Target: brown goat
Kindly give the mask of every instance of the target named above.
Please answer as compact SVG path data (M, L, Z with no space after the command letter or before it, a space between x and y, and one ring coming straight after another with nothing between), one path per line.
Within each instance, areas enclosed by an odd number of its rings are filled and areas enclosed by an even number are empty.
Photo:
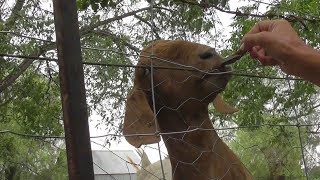
M144 144L149 144L159 142L160 136L143 136L142 134L152 134L156 132L156 127L158 127L167 148L172 168L172 176L174 180L205 180L210 179L239 180L252 179L251 175L245 167L237 157L221 139L218 135L215 130L207 130L213 129L213 125L209 118L208 111L208 107L209 103L214 101L216 109L228 113L235 111L221 102L221 98L218 94L225 88L230 78L230 74L224 73L209 75L204 72L215 70L215 72L224 72L230 70L228 67L221 67L222 59L213 48L204 45L178 40L171 41L167 40L160 40L154 42L148 46L142 51L138 65L143 66L156 66L181 68L181 66L190 68L192 67L202 71L188 71L156 68L151 75L149 68L137 68L135 72L134 86L127 99L124 127L123 131L126 136L127 141L135 147L139 147ZM151 82L153 82L154 88L154 98L152 94ZM188 131L183 133L172 133L172 132ZM132 134L140 134L139 136L132 136ZM152 111L154 106L156 112Z

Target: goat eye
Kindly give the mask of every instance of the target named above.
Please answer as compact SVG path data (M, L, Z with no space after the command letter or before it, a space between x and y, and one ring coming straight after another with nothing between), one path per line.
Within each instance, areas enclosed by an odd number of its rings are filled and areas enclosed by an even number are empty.
M199 54L199 57L202 59L208 59L214 56L214 53L209 51L207 52L206 52Z

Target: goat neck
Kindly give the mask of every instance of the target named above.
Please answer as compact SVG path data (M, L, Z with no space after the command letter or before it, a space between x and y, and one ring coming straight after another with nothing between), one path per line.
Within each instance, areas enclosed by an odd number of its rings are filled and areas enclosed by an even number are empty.
M162 135L163 139L168 150L172 167L173 180L202 180L211 179L238 180L251 179L251 176L245 167L237 157L221 139L213 128L212 122L209 120L207 104L203 104L199 102L191 102L189 103L194 105L195 110L191 111L184 111L183 105L180 110L176 111L170 110L162 110L158 115L158 121L162 133L166 133L176 131L191 131L186 133L174 134L176 133L170 134ZM185 107L189 109L187 102Z

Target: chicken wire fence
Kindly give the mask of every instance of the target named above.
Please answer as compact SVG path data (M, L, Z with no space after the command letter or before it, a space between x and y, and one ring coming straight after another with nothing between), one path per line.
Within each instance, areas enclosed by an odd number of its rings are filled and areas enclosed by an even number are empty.
M250 169L257 165L272 168L280 167L281 174L286 174L288 179L309 179L309 174L313 168L319 165L319 157L315 150L314 139L317 139L320 133L320 125L317 117L313 117L315 123L306 123L307 121L300 116L297 108L293 112L296 118L287 124L268 123L244 126L237 126L235 123L227 122L222 123L218 120L214 122L215 128L209 129L198 127L188 129L180 131L162 132L157 128L156 133L144 134L139 134L141 136L167 135L180 134L184 136L189 133L200 131L217 131L221 138L230 145L232 149L236 147L239 158L244 160L253 159L262 164L246 164ZM64 160L63 152L64 136L39 135L30 133L24 133L23 129L19 132L8 129L1 129L0 135L12 138L16 136L22 137L18 142L22 144L28 143L33 148L25 149L20 152L15 152L20 159L9 159L33 174L39 174L44 179L51 179L39 173L41 169L47 167L51 167L50 171L61 171L66 173L67 166ZM176 167L172 167L174 176L179 163L193 166L201 157L206 151L214 151L214 146L210 149L204 150L191 144L190 147L199 151L198 156L191 162L184 162L165 152L161 151L161 147L165 146L166 141L157 144L157 147L146 145L142 148L158 152L160 161L157 168L151 166L145 167L140 163L133 162L128 158L120 157L108 147L108 143L101 143L100 139L115 137L133 136L137 134L123 135L119 133L120 126L114 125L115 133L108 133L104 135L96 136L91 137L91 143L99 146L103 149L107 150L113 153L127 165L136 167L148 179L168 179L169 170L171 170L165 162L168 158L175 159L179 162ZM175 67L159 66L143 66L121 63L85 62L85 71L93 70L92 66L100 68L94 73L111 72L115 72L124 69L132 69L127 72L121 71L124 73L129 73L128 77L133 77L133 69L139 68L148 69L152 72L158 69L163 69L175 71L181 71L190 74L190 72L201 72L207 75L214 75L215 72L204 71L196 67L184 65L185 64L174 63ZM38 67L40 73L49 79L49 83L54 86L59 86L57 80L52 78L56 67L55 51L45 54L51 56L50 58L46 56L36 55L13 54L0 52L2 62L7 61L19 63L24 62L33 63L35 67ZM275 77L260 75L241 70L233 70L229 72L234 76L250 78L264 78L287 83L291 90L293 82L302 80L290 77ZM52 151L51 156L55 156L57 160L51 164L40 164L36 161L47 156L24 157L31 152L44 147L43 144L51 144L41 151ZM6 36L10 36L44 43L48 46L53 46L55 42L51 40L45 40L38 37L31 36L19 32L5 31L0 31L1 35ZM140 57L140 54L130 54L119 51L96 47L82 46L83 53L89 53L102 52L113 53L134 58ZM266 136L254 141L245 143L236 138L241 132L244 138L253 138L255 130L246 134L242 130L251 130L259 127L259 132ZM273 148L269 149L262 142L269 141L271 146L273 142L269 137L282 138L281 142L285 145L285 149L278 153L278 145ZM290 167L294 165L287 162L295 157L298 151L301 161L295 166L300 166L304 173L291 172ZM121 97L117 100L122 102L122 107L110 107L117 111L121 110L121 114L124 112L125 97ZM111 179L119 179L96 162L93 162L95 166L110 175ZM165 59L155 56L152 51L149 57L167 63L172 63L171 59ZM188 82L189 78L195 76L192 74L178 83L182 84ZM153 4L145 9L150 10L151 19L153 19ZM106 104L118 101L111 97L110 100L105 100ZM30 158L33 166L25 163L25 158ZM277 131L286 132L284 135L274 136ZM154 39L154 25L150 27L153 39ZM194 97L189 97L184 103L191 99L202 100ZM91 77L87 77L85 81L96 80ZM158 85L152 85L152 94L154 97L154 92L153 88ZM200 175L202 170L195 167ZM29 92L22 92L22 94L28 96ZM0 170L4 172L4 166L0 166ZM266 177L255 177L258 179L266 179ZM43 134L52 134L52 132L43 132ZM50 98L41 101L48 101L50 104ZM96 92L88 92L89 96ZM153 106L153 112L158 112ZM211 179L210 177L202 176L206 179ZM169 108L171 107L161 107L158 109ZM117 121L122 124L120 117ZM61 121L58 116L54 118ZM123 88L125 92L129 88ZM133 175L128 178L134 179ZM129 80L127 84L132 85ZM150 80L153 82L153 75ZM183 141L183 138L176 140ZM122 82L118 86L123 86ZM46 71L43 67L47 66ZM50 88L46 89L49 93ZM262 162L264 158L269 157ZM210 117L215 118L212 114ZM90 85L87 89L91 89ZM122 119L123 115L119 115ZM107 123L111 123L112 119ZM153 99L153 104L156 104Z

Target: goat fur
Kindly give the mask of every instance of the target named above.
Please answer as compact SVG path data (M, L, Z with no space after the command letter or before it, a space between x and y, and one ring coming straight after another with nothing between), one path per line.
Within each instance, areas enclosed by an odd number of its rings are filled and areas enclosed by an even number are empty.
M149 69L137 68L135 72L134 82L134 86L127 99L123 132L126 136L126 140L135 147L139 147L144 144L148 144L155 143L160 141L160 137L156 135L156 126L161 133L169 133L162 136L169 154L173 180L205 180L209 179L238 180L252 179L251 175L245 167L237 157L221 139L218 135L215 130L206 131L202 130L196 130L197 128L208 129L213 129L212 121L209 119L208 110L209 103L213 102L217 110L227 113L231 113L237 110L230 107L224 102L223 102L219 93L224 90L230 78L230 74L222 72L230 70L228 67L221 66L222 61L222 57L216 53L214 49L208 46L180 40L159 40L152 43L144 49L141 53L138 65L143 66L154 66L177 67L183 66L196 68L202 71L186 71L167 69L154 69L153 74L151 74ZM210 75L203 73L214 70L221 74ZM152 95L151 80L153 80L154 90L154 105ZM171 133L169 132L186 131L189 130L195 130L187 133ZM154 134L146 136L140 134ZM155 107L155 114L152 107Z
M137 180L158 180L159 178L163 178L163 176L160 161L158 161L154 163L151 164L151 163L147 155L144 150L140 149L138 149L137 152L139 155L141 159L141 164L140 166L136 165L134 165L137 170L138 168L137 175ZM165 158L162 162L163 167L164 171L165 179L167 180L171 180L172 178L171 166L170 161L168 158Z

